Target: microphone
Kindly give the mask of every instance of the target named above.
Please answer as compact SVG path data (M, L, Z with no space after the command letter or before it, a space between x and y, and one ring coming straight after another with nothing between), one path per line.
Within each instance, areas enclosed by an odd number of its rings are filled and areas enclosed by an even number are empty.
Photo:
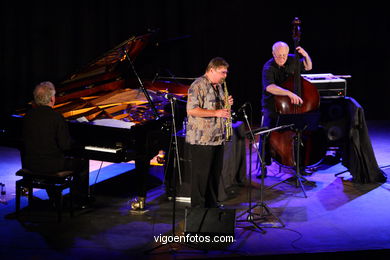
M251 104L249 102L245 102L237 111L237 113L240 113L249 105Z
M159 75L159 73L157 72L154 77L152 81L152 84L158 79Z
M176 96L174 94L166 93L162 95L164 96L163 97L167 99L171 99L176 100Z
M170 99L168 100L172 99L175 100L178 98L173 94L165 92L157 91L154 93L158 96L166 98L164 99Z
M237 111L237 112L232 111L232 117L237 120L248 105L250 105L250 103L249 102L245 102Z

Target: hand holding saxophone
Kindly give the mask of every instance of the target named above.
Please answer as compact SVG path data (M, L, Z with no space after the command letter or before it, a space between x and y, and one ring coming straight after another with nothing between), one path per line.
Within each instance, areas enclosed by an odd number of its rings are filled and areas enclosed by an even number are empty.
M221 109L219 109L215 111L215 116L218 117L228 118L231 117L231 109L225 108ZM228 103L231 107L233 105L234 101L232 96L228 96Z
M221 109L215 110L215 117L229 118L231 115L231 113L229 109L226 109L225 108Z
M230 106L232 106L234 102L234 100L232 96L230 96L232 95L228 96L228 102Z

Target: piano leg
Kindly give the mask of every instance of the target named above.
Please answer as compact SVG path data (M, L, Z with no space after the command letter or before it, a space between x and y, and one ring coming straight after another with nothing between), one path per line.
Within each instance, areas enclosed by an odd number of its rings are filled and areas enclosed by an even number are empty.
M147 192L146 181L146 177L149 172L150 162L151 161L143 156L135 160L136 184L137 189L136 191L135 198L132 200L131 205L131 209L134 210L139 211L143 211L145 207L146 196Z
M135 161L136 173L137 188L136 192L137 196L142 197L146 197L147 190L146 183L146 175L149 173L150 161L145 158L143 158Z
M136 195L137 197L132 205L132 209L137 209L145 212L144 207L148 188L147 177L149 173L150 167L150 160L161 150L167 151L166 147L169 147L169 137L162 134L160 128L154 128L147 131L146 136L144 133L140 134L140 138L137 138L137 144L134 146L137 147L137 154L135 157L136 184L137 186Z

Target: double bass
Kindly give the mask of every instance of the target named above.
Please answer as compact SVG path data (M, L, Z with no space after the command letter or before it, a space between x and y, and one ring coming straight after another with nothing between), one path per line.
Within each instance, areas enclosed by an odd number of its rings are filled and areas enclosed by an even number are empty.
M295 166L299 163L300 167L304 167L312 165L320 161L325 156L326 150L325 140L322 136L322 132L320 129L315 131L302 129L298 130L293 130L290 129L272 132L269 137L270 153L272 158L277 162L285 166ZM301 33L300 29L301 21L296 17L292 23L293 27L294 53L294 73L282 85L282 87L298 95L304 102L298 105L291 103L289 97L285 96L274 96L276 112L281 115L296 115L300 114L304 116L312 113L318 111L320 104L320 97L316 87L301 76L300 55L297 50L299 44ZM297 134L301 135L297 143ZM298 144L300 149L297 149ZM298 156L297 151L300 151ZM298 163L297 158L300 158Z

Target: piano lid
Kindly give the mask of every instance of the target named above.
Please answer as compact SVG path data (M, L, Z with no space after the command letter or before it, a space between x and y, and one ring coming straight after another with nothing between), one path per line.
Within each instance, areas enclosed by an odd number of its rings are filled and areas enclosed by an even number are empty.
M67 82L56 83L56 102L54 109L60 113L69 121L77 121L82 120L83 123L91 123L96 120L109 119L121 120L127 122L132 122L136 124L143 124L160 118L170 114L168 107L169 101L164 95L168 93L176 95L178 100L186 95L189 87L179 83L172 82L146 81L144 85L139 77L138 81L129 75L129 59L132 63L138 55L152 39L153 34L149 33L138 37L131 37L113 48L88 64L68 78ZM19 115L24 115L31 105L29 104L15 112ZM138 77L136 71L132 74Z
M103 74L111 71L111 68L115 67L116 64L120 63L126 59L126 53L133 62L135 59L148 43L153 33L149 33L139 36L133 36L119 44L105 53L99 57L95 59L90 62L85 66L65 79L60 85L66 85L72 82L95 76Z

